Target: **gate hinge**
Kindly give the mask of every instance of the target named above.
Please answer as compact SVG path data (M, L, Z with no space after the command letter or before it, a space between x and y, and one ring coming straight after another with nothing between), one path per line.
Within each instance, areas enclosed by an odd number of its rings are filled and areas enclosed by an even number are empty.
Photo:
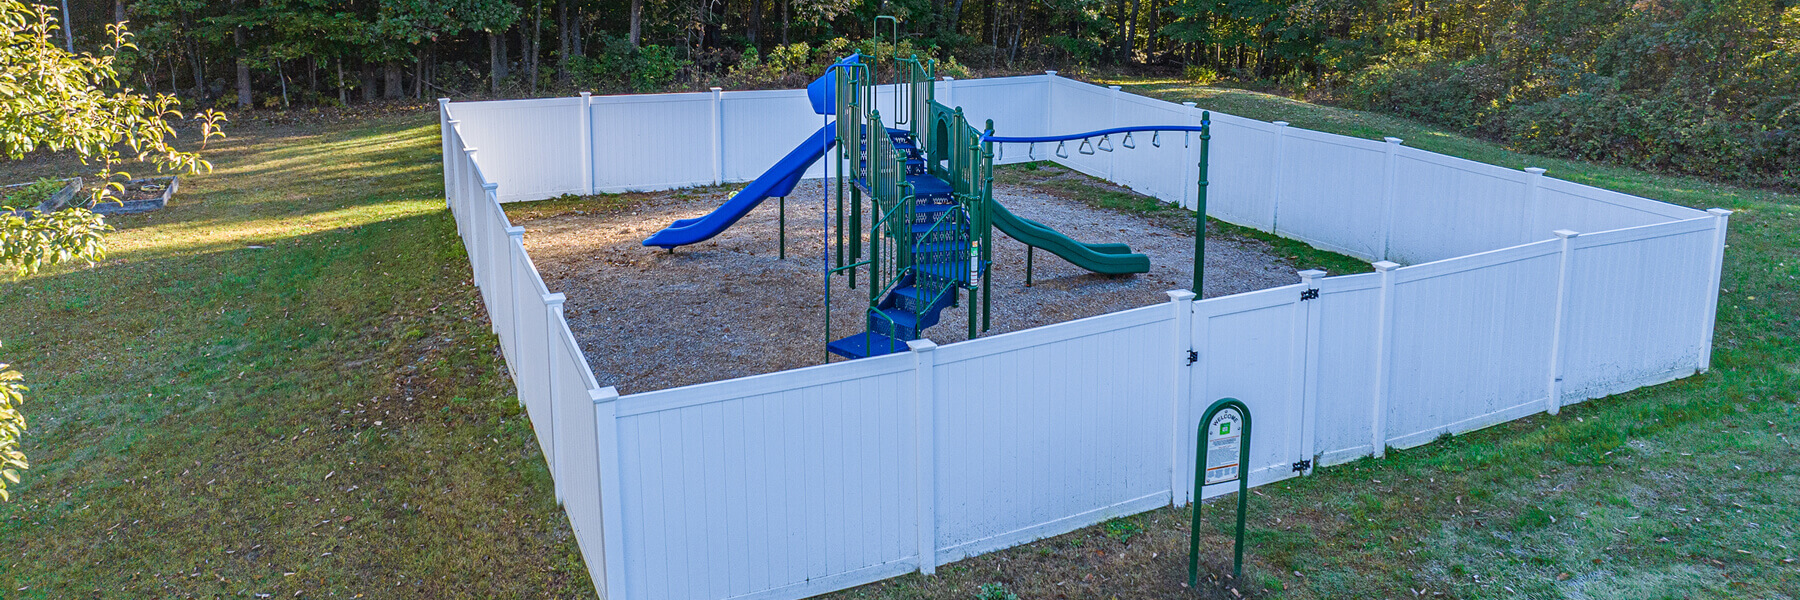
M1197 351L1190 349L1187 353L1187 365L1191 365L1195 364L1198 360L1199 355Z
M1300 298L1301 301L1305 301L1319 298L1320 288L1311 288L1302 291Z
M1292 468L1294 472L1303 472L1312 468L1312 459L1305 459L1292 464Z

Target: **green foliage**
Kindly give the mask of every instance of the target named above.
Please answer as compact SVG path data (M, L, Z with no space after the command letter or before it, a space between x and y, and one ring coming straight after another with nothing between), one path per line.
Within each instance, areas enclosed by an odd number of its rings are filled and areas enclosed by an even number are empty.
M1143 526L1137 518L1128 516L1117 518L1102 523L1102 531L1110 538L1121 543L1126 543L1133 537L1144 532Z
M19 408L24 399L23 393L29 389L23 383L23 376L7 364L0 361L0 501L10 500L9 483L15 484L20 481L18 470L30 468L26 456L18 450L18 444L27 426L26 420Z
M32 183L5 193L0 198L0 209L11 210L22 210L36 208L67 185L66 181L50 178L41 178Z
M48 8L13 0L0 0L0 21L7 29L0 43L0 141L0 157L17 160L37 150L68 151L103 165L98 180L108 181L113 163L127 158L151 163L158 169L194 173L211 167L197 152L181 151L172 144L176 133L169 118L182 118L174 96L138 94L123 88L115 66L120 51L135 47L123 27L108 26L110 41L99 54L70 54L50 40L60 26ZM215 128L211 133L222 136Z
M674 49L652 44L633 49L624 38L606 37L603 46L604 50L596 57L572 56L568 66L577 85L599 89L624 90L644 92L658 91L675 82L678 75L691 66L692 62L679 57Z
M104 234L112 230L102 216L82 208L68 208L47 214L31 211L23 216L16 214L0 214L0 267L12 268L17 275L26 275L51 266L74 260L95 261L105 256Z
M975 600L1019 600L1019 596L1007 589L1004 583L995 582L981 585L975 597Z

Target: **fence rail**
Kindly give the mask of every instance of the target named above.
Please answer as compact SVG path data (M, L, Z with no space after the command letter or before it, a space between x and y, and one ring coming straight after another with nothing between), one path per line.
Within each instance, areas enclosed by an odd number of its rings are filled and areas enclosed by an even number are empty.
M600 596L611 599L794 599L877 581L1161 506L1192 502L1193 434L1204 406L1224 395L1244 399L1258 422L1248 474L1252 486L1517 418L1707 370L1728 211L1702 212L1545 177L1541 169L1511 170L1408 148L1399 139L1359 140L1215 113L1209 215L1375 261L1375 273L1337 276L1306 270L1296 285L1203 300L1178 289L1168 303L944 346L917 340L906 353L624 396L597 383L562 314L562 295L548 291L500 203L574 193L703 185L753 178L815 121L800 91L722 92L452 104L441 100L446 194L501 348ZM1056 77L939 82L938 97L1007 135L1026 136L1134 125L1198 123L1200 110ZM1049 145L1002 144L1000 162L1047 160L1192 208L1198 143L1184 134L1108 140L1112 151L1060 156Z

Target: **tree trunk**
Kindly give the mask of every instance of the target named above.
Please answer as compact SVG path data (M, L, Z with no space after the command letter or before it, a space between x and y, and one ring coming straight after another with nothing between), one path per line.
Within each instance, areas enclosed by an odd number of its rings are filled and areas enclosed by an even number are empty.
M336 61L336 87L340 106L346 106L348 102L347 97L347 91L345 87L345 80L343 70L342 59L340 56Z
M194 84L193 93L196 98L205 98L206 90L203 58L199 50L196 36L189 36L190 65Z
M62 0L61 7L61 26L64 33L66 50L71 53L74 53L72 37L73 25L72 18L70 14L68 0Z
M415 54L415 69L413 79L413 96L415 100L422 99L423 95L425 67L427 51L424 49L420 49Z
M642 6L644 0L631 0L629 15L629 22L628 39L630 47L635 49L640 47Z
M1124 48L1125 62L1136 63L1136 49L1137 21L1140 8L1140 0L1131 0L1127 24Z
M250 78L250 68L247 59L242 57L245 55L243 28L234 28L233 36L234 44L239 56L236 62L236 75L237 105L239 109L247 109L253 106Z
M126 19L126 12L123 0L114 0L114 13L115 25L122 25Z
M988 34L988 42L991 47L998 49L998 39L997 6L998 0L988 0L986 4L986 10L984 26L986 27Z
M489 32L491 94L499 95L501 83L507 76L507 59L503 44L503 33Z
M534 14L532 36L529 46L530 52L530 83L531 91L535 94L538 89L539 62L541 58L541 29L543 13L541 9L541 0L536 0L533 10Z
M1117 19L1116 24L1115 43L1113 47L1113 58L1115 63L1123 63L1126 59L1126 49L1129 44L1126 31L1127 4L1125 0L1116 0L1116 11Z
M762 21L762 0L748 0L747 13L747 19L748 23L746 31L746 37L750 45L754 47L759 46Z
M568 84L570 77L568 63L571 47L570 24L567 0L556 0L556 9L557 13L559 42L557 60L557 80L559 84Z
M377 88L379 84L378 80L377 65L370 63L365 63L361 71L361 77L362 99L364 103L373 103L377 98Z
M385 98L392 99L404 98L403 71L398 62L390 60L383 64L385 77L384 86Z
M954 0L953 7L949 16L948 26L946 29L949 33L956 34L960 32L960 16L963 10L964 4L964 0Z
M782 0L783 4L782 11L782 44L787 46L790 42L790 31L791 9L792 0Z
M585 49L583 27L585 18L582 12L578 9L572 22L571 51L571 57L585 56Z

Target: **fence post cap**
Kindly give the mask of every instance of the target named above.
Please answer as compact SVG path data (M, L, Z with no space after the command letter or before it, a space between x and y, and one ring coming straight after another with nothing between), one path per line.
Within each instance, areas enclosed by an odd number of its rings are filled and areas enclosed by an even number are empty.
M441 97L436 99L440 106L448 104L450 101L450 99L446 97Z
M1285 121L1275 121L1271 124L1277 127L1288 127L1289 123Z
M500 184L495 183L483 183L482 186L483 189L489 191L496 191Z
M546 293L541 296L541 301L547 306L558 306L563 304L566 300L566 295L557 291L556 293Z
M581 91L583 92L579 92L579 96L583 97L587 97L591 96L591 92L587 91Z
M1553 234L1560 238L1565 239L1575 238L1580 235L1580 233L1572 230L1562 229L1553 231Z
M478 148L476 147L464 147L463 152L471 154L477 152Z
M1197 103L1193 101L1185 101L1181 103L1184 107L1193 108L1197 106Z
M589 390L590 399L596 404L609 403L615 401L620 397L615 386L607 386L599 389Z
M1540 176L1546 172L1546 169L1537 167L1527 167L1522 170L1528 174Z
M948 76L942 76L941 80L946 81L954 81L955 79L954 77Z
M1057 76L1058 71L1054 70L1046 70L1045 73L1047 75L1053 77Z
M1109 84L1108 89L1115 91L1118 91L1122 89L1121 86L1117 85L1110 85Z
M1393 137L1384 137L1383 140L1388 143L1397 145L1402 144L1404 140L1401 138Z
M709 90L715 93L715 94L721 92L723 88L719 87L710 87Z
M907 342L909 350L913 352L927 352L934 351L937 347L936 343L928 339L920 339L916 340L911 340Z
M1372 263L1372 266L1379 272L1386 272L1401 267L1400 264L1390 261L1384 260Z
M514 225L505 228L505 233L510 236L515 237L522 237L527 230L522 226Z
M1193 291L1185 289L1171 290L1166 292L1167 296L1174 302L1180 302L1191 301L1197 296Z
M1734 213L1734 211L1728 209L1718 208L1712 208L1707 210L1708 214L1718 217L1724 217Z
M446 121L448 124L455 125L460 124L460 119L456 119L452 118L454 119L449 119Z
M1310 282L1311 280L1323 277L1327 275L1327 271L1320 269L1309 269L1300 271L1297 273L1303 282Z

